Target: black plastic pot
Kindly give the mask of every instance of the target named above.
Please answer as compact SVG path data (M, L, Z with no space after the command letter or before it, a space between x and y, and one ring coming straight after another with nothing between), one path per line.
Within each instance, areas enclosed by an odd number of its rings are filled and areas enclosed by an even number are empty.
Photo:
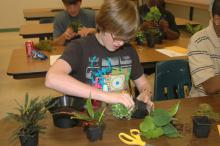
M98 140L102 140L103 134L103 133L105 126L103 125L98 126L96 125L91 125L86 127L84 128L86 129L84 129L86 133L87 137L89 140L89 141L93 142Z
M137 45L143 45L144 43L140 38L136 37L136 39L135 39L137 43Z
M156 42L155 43L155 39L154 36L148 33L146 35L147 46L150 48L153 48L154 47Z
M63 128L71 128L78 125L80 123L79 120L75 119L71 119L71 115L67 114L70 113L71 113L75 111L83 111L84 109L84 100L81 98L74 97L65 95L66 96L62 96L54 98L49 104L49 105L53 105L49 110L52 115L53 119L53 122L56 127ZM63 113L64 112L66 113Z
M39 133L37 132L31 136L19 136L20 141L21 145L22 146L38 146L38 142L39 138L38 137Z
M193 132L195 136L199 138L203 138L208 137L210 130L211 122L208 118L207 116L194 116L193 119Z
M147 105L143 102L136 99L135 102L135 110L132 115L132 118L141 119L142 119L149 114L147 109Z

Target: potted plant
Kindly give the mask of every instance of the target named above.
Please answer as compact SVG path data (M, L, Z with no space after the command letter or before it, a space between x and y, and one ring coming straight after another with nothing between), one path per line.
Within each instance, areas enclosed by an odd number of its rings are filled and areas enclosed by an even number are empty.
M194 25L189 23L187 24L186 25L186 30L192 35L201 30L205 27L204 26L200 24Z
M30 99L28 94L26 94L25 97L25 101L23 105L22 105L16 101L17 105L18 105L16 109L17 109L18 113L7 113L7 115L6 119L10 119L15 121L19 123L19 127L13 132L12 139L13 140L18 137L19 137L21 145L22 146L37 146L38 144L38 134L43 132L43 131L46 127L39 123L41 121L46 118L46 113L48 109L44 106L47 105L50 100L50 98L47 98L40 100L38 97Z
M145 40L145 37L143 32L139 30L139 31L136 32L136 39L137 45L143 45Z
M142 30L144 31L146 38L146 42L147 40L148 47L152 48L157 42L158 44L162 43L163 36L162 32L159 27L159 20L160 20L162 15L161 14L158 8L156 7L151 7L149 12L145 15L144 20L145 22L153 24L153 25L154 26L149 28L147 24L146 26L147 26L146 28L144 24L143 23Z
M208 137L210 130L211 123L210 119L206 116L194 116L193 119L193 132L195 136L199 138L203 138Z
M71 118L76 119L82 120L83 121L84 129L87 135L87 138L91 141L93 142L99 139L100 140L102 139L104 127L105 127L103 119L105 110L107 108L101 109L103 110L94 111L92 103L91 98L88 98L86 102L86 113L73 112Z

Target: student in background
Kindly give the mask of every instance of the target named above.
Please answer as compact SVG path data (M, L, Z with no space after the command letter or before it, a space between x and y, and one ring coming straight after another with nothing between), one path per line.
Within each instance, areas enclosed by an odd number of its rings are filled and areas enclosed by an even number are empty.
M142 5L139 9L139 11L141 19L142 25L142 29L146 29L155 27L158 25L154 22L149 21L145 21L143 20L147 13L149 12L150 8L150 7L157 6L157 7L160 11L162 15L160 20L159 21L159 26L162 31L163 34L165 39L172 40L178 39L180 35L179 31L176 24L174 15L170 12L165 9L165 4L164 0L149 0L148 5L146 4Z
M57 45L66 45L67 43L68 42L78 36L84 37L91 33L94 33L95 31L95 11L88 9L82 9L80 8L81 4L81 0L62 0L63 3L66 9L66 10L59 13L59 14L55 16L54 23L54 30L53 34L54 44ZM77 32L79 33L74 32L70 25L73 22L79 22L83 27Z
M212 12L212 17L209 23L209 26L193 35L190 42L188 47L189 51L188 55L191 74L193 86L191 90L190 95L192 97L204 96L216 94L220 92L220 0L215 0L213 4L211 14Z
M126 43L129 40L134 37L134 36L139 24L139 15L134 3L129 0L105 0L96 18L97 30L98 32L93 35L90 35L83 38L71 41L60 58L54 64L49 70L46 76L46 86L54 89L69 95L86 98L91 94L92 99L103 101L107 103L120 103L129 108L134 108L134 103L131 96L124 90L129 90L129 80L132 79L141 94L137 98L152 107L154 105L151 101L151 90L147 80L144 75L143 70L136 52L132 47L132 46Z

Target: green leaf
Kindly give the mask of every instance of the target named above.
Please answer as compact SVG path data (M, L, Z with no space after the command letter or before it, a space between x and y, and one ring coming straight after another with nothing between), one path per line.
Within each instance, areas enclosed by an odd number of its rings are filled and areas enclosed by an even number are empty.
M149 130L153 130L155 127L155 123L154 125L153 118L150 116L146 116L144 120L140 125L141 126L139 126L141 131L144 132L148 131Z
M177 129L171 124L170 123L162 127L163 130L165 135L171 135L177 133L178 133Z
M157 138L163 135L164 133L162 128L158 127L157 128L150 130L149 130L145 132L140 133L147 138L149 139L156 138Z
M173 117L177 112L179 108L180 102L180 100L176 105L172 106L168 111L170 116Z
M86 108L90 117L94 119L94 112L91 99L91 94L90 97L87 99L86 104Z
M163 109L155 109L152 113L153 117L152 115L155 125L158 126L158 127L167 125L172 119L172 118L169 114L168 112Z

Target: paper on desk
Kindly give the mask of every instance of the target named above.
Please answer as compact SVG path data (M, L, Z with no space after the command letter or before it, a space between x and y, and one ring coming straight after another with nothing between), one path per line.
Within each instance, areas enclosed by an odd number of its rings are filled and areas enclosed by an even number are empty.
M54 65L52 64L62 55L51 55L50 58L50 65Z
M187 50L188 49L177 46L173 46L169 47L166 47L162 49L157 49L155 50L170 57L174 57L185 56L187 55Z

